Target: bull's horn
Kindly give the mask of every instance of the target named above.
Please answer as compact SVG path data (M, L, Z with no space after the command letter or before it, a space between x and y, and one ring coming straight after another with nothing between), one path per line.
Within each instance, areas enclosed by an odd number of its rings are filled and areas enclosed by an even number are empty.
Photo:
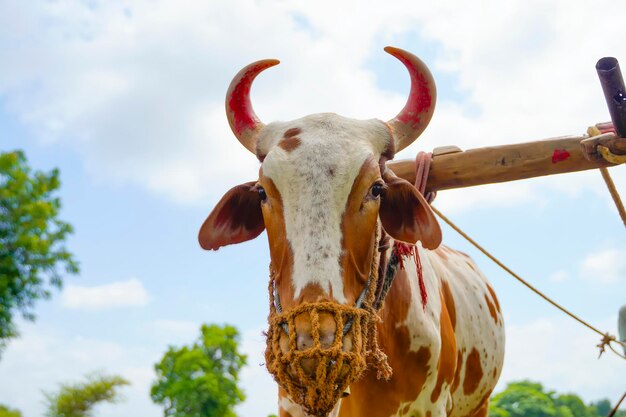
M233 79L227 91L225 103L227 116L231 129L243 146L253 153L256 153L256 138L259 132L264 126L254 112L250 99L250 91L252 83L255 78L259 73L268 68L277 65L280 61L273 59L268 59L255 62L243 68Z
M436 101L436 89L433 77L426 65L418 58L414 55L408 52L398 48L388 46L384 48L386 52L397 58L405 65L409 72L411 79L411 88L408 100L400 113L394 118L387 122L391 129L394 139L396 152L405 148L411 144L424 130L427 126L433 114Z

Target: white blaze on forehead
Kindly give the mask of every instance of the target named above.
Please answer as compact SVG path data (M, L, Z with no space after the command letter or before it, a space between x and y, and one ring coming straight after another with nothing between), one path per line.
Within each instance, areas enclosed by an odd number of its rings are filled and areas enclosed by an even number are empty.
M258 143L259 153L266 155L262 165L264 175L273 181L281 195L283 203L287 238L294 256L293 279L295 298L307 284L317 283L339 302L345 303L340 259L342 252L342 238L341 221L352 186L364 162L370 157L379 158L391 141L390 132L383 122L375 119L362 121L345 118L334 114L325 113L313 115L294 121L272 123L265 127L259 136ZM300 145L289 151L277 146L286 131L295 128L301 131L295 136L300 140Z

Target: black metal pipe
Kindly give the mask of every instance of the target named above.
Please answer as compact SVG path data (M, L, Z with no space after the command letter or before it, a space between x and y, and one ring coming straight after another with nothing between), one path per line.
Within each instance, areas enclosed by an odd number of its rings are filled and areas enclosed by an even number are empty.
M617 59L612 57L604 57L597 62L596 69L600 80L611 118L617 134L621 137L626 137L626 89L624 85L624 81L622 75Z

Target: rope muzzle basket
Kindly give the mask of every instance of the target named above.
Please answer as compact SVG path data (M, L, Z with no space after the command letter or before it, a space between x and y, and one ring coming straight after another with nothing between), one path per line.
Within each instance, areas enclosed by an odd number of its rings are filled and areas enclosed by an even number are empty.
M328 302L323 303L306 303L281 314L270 314L270 325L268 333L266 356L267 367L281 387L285 389L293 401L301 405L312 416L327 416L350 384L360 378L367 366L368 345L370 329L376 327L370 311ZM298 351L295 320L300 314L310 318L311 326L312 346ZM336 326L333 340L330 346L323 346L320 335L320 314L329 314L335 322ZM344 328L347 322L352 323L348 332L344 336ZM289 328L288 335L283 328L284 323ZM347 339L352 342L344 343Z
M376 369L378 378L390 379L392 371L388 364L386 355L379 349L376 325L380 320L375 307L376 291L378 284L378 270L379 256L376 250L372 264L369 279L360 297L353 306L330 302L303 303L283 312L276 291L275 274L271 266L269 287L270 303L269 325L265 355L267 369L292 400L301 406L308 415L318 417L326 417L331 412L350 384L360 379L368 368ZM298 349L296 322L298 317L310 321L312 343L304 348ZM331 319L335 323L333 340L322 340L320 329L322 318L327 321Z

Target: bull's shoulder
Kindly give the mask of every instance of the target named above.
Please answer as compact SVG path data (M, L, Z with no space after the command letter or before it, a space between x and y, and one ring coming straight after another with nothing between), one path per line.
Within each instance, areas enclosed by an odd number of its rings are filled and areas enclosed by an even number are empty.
M428 265L431 279L438 284L448 302L456 304L461 313L479 313L484 308L484 314L491 316L496 323L500 320L500 306L494 290L486 277L471 258L463 252L442 245L435 250L424 250L419 252Z
M423 253L433 265L434 271L439 277L446 277L451 273L483 276L478 267L471 257L465 253L461 251L453 249L445 245L440 245L436 250L424 250Z

